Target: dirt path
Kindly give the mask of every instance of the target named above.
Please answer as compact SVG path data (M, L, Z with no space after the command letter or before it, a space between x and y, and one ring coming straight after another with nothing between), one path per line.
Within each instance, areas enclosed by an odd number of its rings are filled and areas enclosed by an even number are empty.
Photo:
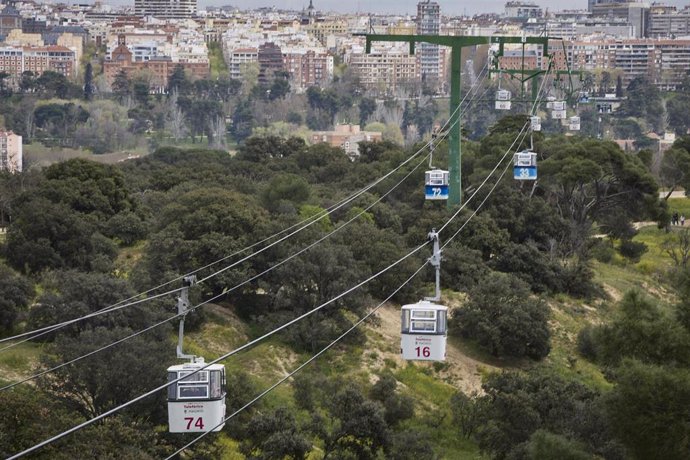
M440 377L458 388L467 394L475 392L481 393L481 370L495 370L495 367L476 360L466 355L456 347L448 342L446 353L447 368L438 373ZM370 328L376 333L380 334L385 342L393 345L384 349L384 358L393 360L400 368L405 364L399 352L400 334L400 310L398 305L386 304L376 313L381 323L378 327ZM417 362L417 366L433 366L433 363Z

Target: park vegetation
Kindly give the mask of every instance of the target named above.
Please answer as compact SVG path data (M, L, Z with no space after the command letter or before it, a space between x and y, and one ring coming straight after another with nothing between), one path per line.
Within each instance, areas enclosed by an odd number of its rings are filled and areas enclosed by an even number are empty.
M444 251L443 286L468 296L452 313L450 333L496 359L526 360L524 370L492 374L485 378L483 394L457 394L443 403L451 408L456 436L465 437L493 458L648 458L663 451L663 458L687 458L690 332L687 271L679 255L671 284L682 300L669 311L637 291L626 294L610 322L583 328L578 340L581 357L605 368L610 387L595 386L566 378L538 365L552 350L550 299L559 295L589 301L606 296L593 277L592 261L606 251L590 237L595 224L613 240L630 241L632 221L653 220L667 226L669 217L655 180L639 156L624 153L615 143L586 138L537 135L534 140L544 178L533 193L505 177L478 213ZM239 251L324 210L402 162L412 152L389 142L361 144L362 155L353 161L338 148L305 144L300 138L249 137L234 157L221 150L161 148L147 157L112 166L79 159L0 178L2 216L7 227L0 268L1 329L5 335L50 325L104 308L148 288ZM378 204L369 206L398 180L393 178L300 233L192 289L194 302L220 296L216 303L234 312L257 336L330 299L405 255L451 215L444 208L424 201L421 185L423 171L418 170ZM423 407L402 390L391 372L382 372L375 383L339 376L323 364L295 378L288 404L256 405L226 425L224 432L247 458L303 458L316 449L324 458L437 458L439 453L432 440L409 423ZM5 456L116 406L162 382L173 355L174 324L167 323L150 332L17 388L0 392L0 452ZM171 452L186 440L165 433L166 416L164 394L159 394L44 450L39 456L102 456L127 449L128 458L151 458ZM35 339L43 345L35 370L46 369L110 343L174 314L172 295L75 324ZM420 254L281 334L278 342L299 354L313 353L324 347L373 305L403 283L427 255ZM475 187L515 139L525 117L505 117L479 142L466 144L463 185ZM228 410L238 409L259 391L255 377L240 369L228 377ZM400 303L423 296L432 277L417 277L393 298ZM210 438L194 448L194 457L216 457L225 446ZM341 353L364 346L368 336L358 329L344 343ZM280 261L335 230L334 234L294 259L256 278ZM191 314L190 327L197 330L210 320L202 309ZM470 215L469 208L447 227L451 236ZM199 271L200 279L230 263L232 259Z
M323 211L392 170L415 152L440 116L437 101L421 87L413 101L371 97L344 67L332 85L295 94L285 73L259 85L255 69L248 68L242 83L218 71L215 79L191 81L179 67L171 77L166 93L153 95L146 75L120 75L107 91L88 68L83 86L56 74L24 75L19 88L9 89L0 73L2 123L31 142L86 149L98 154L145 146L152 154L113 166L78 158L12 175L0 173L0 225L7 230L0 239L0 338L89 314L203 266L197 278L216 275L190 290L194 304L209 300L238 319L252 339L327 301L406 255L452 215L444 206L424 201L422 157L330 216ZM435 393L417 399L401 381L400 371L391 366L367 376L359 367L362 353L372 339L358 328L325 360L297 375L279 397L257 403L228 422L220 436L208 436L188 453L189 458L217 458L230 451L252 458L433 459L449 455L444 445L458 443L496 459L681 459L690 457L690 271L690 238L685 230L669 233L662 249L673 265L656 280L670 293L665 303L634 289L615 300L596 279L596 268L615 260L634 263L648 250L636 237L632 222L653 221L662 229L669 229L668 199L659 198L659 185L669 190L690 186L690 139L687 135L690 84L665 97L642 78L625 88L605 74L596 81L589 75L583 83L592 93L614 91L629 95L618 113L600 117L589 108L582 111L582 136L566 136L559 124L546 121L544 132L519 140L513 151L532 146L539 156L539 184L532 190L505 176L490 195L486 187L448 226L441 238L463 229L443 250L443 289L463 294L450 315L450 339L507 370L485 373L481 393ZM174 321L23 385L0 392L0 455L8 456L165 383L166 367L174 362ZM162 392L39 451L37 458L158 458L169 455L192 438L167 434L165 396ZM300 357L321 350L373 306L404 284L391 301L412 302L429 291L432 272L405 281L429 256L421 252L280 334L273 344ZM170 295L71 325L31 341L37 361L23 364L22 376L49 369L175 315L175 299ZM509 148L529 119L514 113L500 119L485 104L467 114L462 163L463 196L469 197ZM559 372L547 363L555 347L556 301L599 307L606 321L578 327L577 358L603 376L597 383ZM361 142L356 158L326 144L307 145L299 129L326 130L340 120L383 128L384 142ZM269 384L249 367L233 366L228 374L228 414L242 407ZM316 215L319 222L241 264L233 265L256 243ZM654 163L648 131L661 132L666 124L681 136L661 160ZM187 317L188 331L201 333L217 319L200 307ZM639 152L627 152L601 134L606 130L635 141ZM438 167L447 165L444 140L433 157ZM0 374L0 385L19 379ZM388 192L408 172L410 177Z

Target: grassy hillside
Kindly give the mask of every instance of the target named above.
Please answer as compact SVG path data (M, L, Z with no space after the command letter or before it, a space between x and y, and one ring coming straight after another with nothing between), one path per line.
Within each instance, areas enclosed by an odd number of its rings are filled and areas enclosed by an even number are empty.
M465 459L485 458L473 441L463 438L453 425L449 402L454 392L481 393L482 380L489 372L505 369L528 369L537 367L605 391L611 386L597 366L580 357L577 350L577 335L584 326L608 321L615 313L616 303L629 289L641 289L661 305L669 305L675 300L668 287L661 281L674 264L663 248L663 243L680 228L673 228L668 232L655 226L646 226L633 239L648 246L638 263L630 261L615 253L609 262L593 262L594 277L608 296L588 303L562 294L548 299L551 310L551 354L540 363L524 360L497 359L481 351L473 344L454 337L449 338L446 363L415 363L403 361L399 355L399 305L387 304L377 313L377 320L365 325L366 346L337 345L305 370L342 378L348 381L370 384L376 382L384 372L392 374L398 382L398 392L415 400L415 416L403 422L402 427L423 433L431 440L440 458ZM211 304L206 306L207 320L200 329L186 335L185 350L211 360L245 343L257 333L236 316L232 305ZM294 369L311 356L307 353L298 353L281 342L280 337L274 337L251 349L229 358L224 362L229 373L248 372L255 388L261 391ZM41 345L23 344L0 355L0 382L17 380L32 373L40 358ZM310 415L297 407L293 388L288 381L265 398L261 410L284 407L295 413L297 420L306 421ZM140 256L141 246L123 250L116 265L125 274ZM240 459L239 443L222 434L216 441L225 448L224 459ZM444 291L443 300L453 309L465 300L464 294ZM690 199L671 199L671 208L690 214ZM170 362L174 363L174 337L170 339ZM310 458L320 458L319 449L314 449Z

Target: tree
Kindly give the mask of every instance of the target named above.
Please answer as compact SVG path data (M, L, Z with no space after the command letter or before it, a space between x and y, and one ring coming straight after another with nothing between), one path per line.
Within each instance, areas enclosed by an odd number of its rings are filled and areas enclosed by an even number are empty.
M678 368L647 365L634 361L627 360L615 372L616 385L606 399L606 410L613 428L635 459L662 458L671 460L688 458L690 454L690 426L688 425L690 393L690 372L685 368Z
M121 100L126 96L132 95L132 83L128 75L124 69L121 69L115 76L112 86L112 89L115 94L118 95Z
M20 91L24 93L29 93L34 91L36 87L36 83L35 76L34 72L30 71L23 71L19 84Z
M31 282L27 279L19 275L4 265L0 263L0 330L11 331L15 325L15 321L20 313L27 309L29 303L34 295L34 288Z
M666 103L666 108L669 127L679 136L686 135L690 126L690 121L687 116L687 115L690 110L690 96L686 94L676 94L668 99Z
M249 457L255 459L267 459L288 458L297 460L304 459L311 448L311 445L300 432L295 419L285 408L279 408L272 413L255 415L248 423L246 431L246 439L242 444L241 450Z
M652 126L654 131L658 132L662 131L664 122L663 118L664 110L663 102L661 94L658 88L645 77L642 76L632 79L627 88L627 99L622 102L619 111L625 116L643 118Z
M129 116L127 109L111 100L97 100L91 102L89 106L89 119L74 132L76 145L88 148L96 154L100 154L134 147L136 143L136 138L128 129L130 125Z
M620 302L618 313L612 322L600 326L594 330L595 349L598 362L608 365L617 365L626 358L633 358L643 362L659 364L675 364L680 363L686 366L690 361L690 337L685 329L672 317L663 313L661 309L651 300L637 291L628 291Z
M474 289L470 291L470 301L453 313L453 326L462 336L475 340L483 348L495 356L529 357L533 359L540 359L546 356L550 349L549 341L550 335L548 327L548 308L544 302L530 299L528 285L511 275L493 272Z
M675 188L680 187L690 189L690 153L686 150L681 148L674 147L664 152L659 173L662 186L668 188L668 192L665 197L665 201L669 199Z
M285 98L289 94L290 90L290 86L287 75L282 75L278 72L276 72L276 75L269 88L268 87L269 95L268 99L272 101L279 99Z
M181 64L177 64L174 68L168 79L167 91L169 94L176 93L182 96L186 96L190 89L191 85L185 73L184 68Z
M21 207L7 233L6 256L10 265L24 273L37 273L46 268L75 267L88 268L95 253L91 238L95 230L94 226L77 213L63 204L54 204L43 198L38 198L27 202Z
M626 154L613 142L592 139L566 138L559 137L544 141L538 150L547 158L540 162L540 184L546 200L555 204L558 214L570 224L571 230L569 241L573 252L582 252L591 224L600 217L618 210L630 220L641 220L647 217L655 218L659 212L658 190L655 181L637 157Z
M615 442L610 424L603 409L602 397L598 392L578 382L568 381L558 376L534 370L526 373L504 372L490 374L482 385L485 395L478 398L479 409L478 424L474 436L481 450L498 459L519 458L530 458L529 451L542 452L547 444L564 453L584 451L589 454L588 458L597 457L623 459L622 448ZM551 435L536 434L539 430L547 431Z
M146 109L149 107L150 90L150 83L144 78L136 78L132 84L132 94L134 98L142 107Z
M364 460L377 458L379 451L387 445L389 437L388 431L381 406L377 403L365 399L359 390L351 386L347 386L336 394L328 406L329 413L334 418L336 423L331 432L325 435L325 457L335 454L339 458L355 458Z
M386 458L393 460L408 460L412 459L419 460L435 460L439 457L434 453L433 445L429 437L424 434L412 429L402 431L393 433L390 438L389 446L386 450Z
M623 97L623 89L622 76L618 74L617 78L615 91L616 97L621 98Z
M44 376L39 383L40 387L51 393L56 399L61 400L87 417L94 417L139 395L166 381L166 357L171 355L172 349L167 340L167 333L171 331L160 329L158 334L136 337L95 355L79 365L63 367ZM134 331L127 328L97 328L92 330L86 329L76 337L59 337L43 361L44 367L49 368L130 335ZM164 393L160 392L153 397L148 398L137 405L136 413L144 412L149 413L157 420L162 421L164 410Z
M364 127L366 125L367 121L371 115L375 112L377 107L376 102L374 99L364 97L360 100L359 107L359 122L360 126Z
M10 89L9 91L6 81L7 78L10 77L10 74L4 71L0 71L0 94L4 97L12 94Z
M49 97L57 97L61 99L66 99L72 96L79 97L82 92L82 88L73 84L68 81L66 76L57 72L48 70L43 72L37 79L36 82L37 87L40 92Z
M251 102L247 99L239 101L232 116L232 124L230 129L231 133L237 142L240 143L250 136L255 122L251 107Z
M414 400L408 396L396 394L397 380L390 374L384 374L374 385L371 390L371 398L382 403L385 411L384 418L389 426L394 426L414 416Z
M370 273L365 263L354 259L351 250L348 246L327 240L311 248L304 254L277 268L261 279L258 286L268 294L270 314L263 319L266 327L273 327L333 299L340 293L365 278ZM329 307L321 310L285 331L287 339L299 349L315 352L337 337L341 331L352 325L352 321L344 314L348 311L360 314L369 299L365 290L359 289L330 303ZM347 339L355 343L364 339L360 334L354 334ZM305 244L303 243L293 249L288 246L289 253L295 252ZM258 315L264 312L256 311Z
M572 441L566 437L561 435L557 435L544 430L537 430L532 434L526 447L528 454L528 459L533 460L587 460L592 458L591 454L586 451L580 443Z
M261 194L261 199L264 206L270 210L276 211L282 202L288 201L296 205L304 203L310 197L310 189L309 185L302 177L292 174L284 174L273 177Z
M602 96L609 91L611 84L611 75L608 71L603 71L601 74L601 78L600 82L599 89L600 96Z
M73 159L52 165L45 170L45 176L48 182L44 184L45 194L54 200L68 205L76 211L83 213L95 213L102 217L107 218L123 211L132 209L134 205L126 186L123 173L115 166L107 165L84 159Z
M95 87L93 83L93 70L91 62L88 62L85 69L84 80L84 86L83 90L84 92L83 96L85 100L90 101L93 97L95 91Z

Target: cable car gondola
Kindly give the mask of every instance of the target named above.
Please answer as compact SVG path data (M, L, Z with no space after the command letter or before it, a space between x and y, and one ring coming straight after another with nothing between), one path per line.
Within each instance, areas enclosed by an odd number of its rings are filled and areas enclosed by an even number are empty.
M223 428L226 409L225 401L226 391L225 366L220 364L213 364L200 371L205 366L203 358L197 358L196 362L172 366L168 368L168 382L182 379L168 386L168 400L169 432L174 433L182 433L219 431Z
M511 92L507 90L498 90L496 93L495 110L511 110Z
M435 168L425 172L425 198L428 200L447 200L449 195L449 171Z
M537 180L537 153L527 150L522 152L518 152L514 154L514 180Z
M169 383L167 390L169 433L184 433L218 431L223 428L226 410L225 398L226 394L226 387L225 366L221 364L206 365L203 357L183 353L184 324L186 315L189 311L189 288L196 283L196 275L192 275L183 277L183 287L177 300L178 314L182 316L179 325L177 352L177 359L190 359L188 363L170 366L167 370L167 379Z
M410 304L402 306L401 350L403 359L410 360L444 361L446 354L447 326L447 307L424 300L414 304Z
M539 116L531 116L530 119L530 127L532 131L541 131L541 120Z
M404 360L444 361L446 353L447 325L447 307L435 303L441 300L440 276L441 254L440 244L437 231L433 230L428 234L429 240L433 242L433 253L428 262L435 268L435 295L413 304L403 305L401 313L401 353Z
M554 101L552 104L552 109L551 114L553 119L566 119L566 105L565 101Z

